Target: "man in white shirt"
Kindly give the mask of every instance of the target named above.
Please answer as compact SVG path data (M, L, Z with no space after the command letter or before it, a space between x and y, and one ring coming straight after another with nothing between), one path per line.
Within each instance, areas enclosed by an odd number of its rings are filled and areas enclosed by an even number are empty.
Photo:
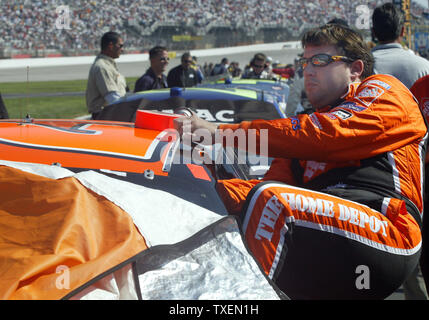
M373 26L372 31L373 36L378 43L372 50L375 62L374 67L375 72L381 74L389 74L398 78L409 90L415 82L422 77L429 74L429 61L416 55L410 50L401 45L402 36L404 35L404 19L400 10L391 3L386 3L374 9L372 17ZM410 277L403 284L405 296L406 300L427 300L426 295L418 280L418 276L419 268L416 268Z
M402 36L404 35L404 22L402 13L391 3L385 3L374 10L372 18L373 27L372 32L378 43L372 50L375 61L374 69L376 73L393 75L397 78L409 88L420 78L429 74L429 61L414 54L412 51L405 48L401 45Z

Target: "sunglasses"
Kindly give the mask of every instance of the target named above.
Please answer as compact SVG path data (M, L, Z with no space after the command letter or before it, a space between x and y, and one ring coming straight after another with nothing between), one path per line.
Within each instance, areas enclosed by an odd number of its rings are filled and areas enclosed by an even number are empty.
M318 67L322 67L327 65L333 62L338 61L349 62L353 62L353 60L345 56L339 56L337 55L333 56L326 54L317 54L309 58L300 58L298 62L301 68L303 69L307 67L308 63L311 63L313 66Z
M191 64L194 62L191 60L183 60L182 62Z
M263 68L266 66L262 65L258 65L254 64L253 67L256 68L261 69L259 68Z

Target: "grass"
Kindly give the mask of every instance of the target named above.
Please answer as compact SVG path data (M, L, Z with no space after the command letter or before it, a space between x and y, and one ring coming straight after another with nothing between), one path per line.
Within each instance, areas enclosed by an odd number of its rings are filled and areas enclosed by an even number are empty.
M28 113L33 118L38 118L63 119L74 118L88 114L84 95L78 96L68 96L66 95L54 97L25 97L26 94L42 93L71 92L85 92L86 88L87 80L75 80L71 81L52 81L34 82L2 83L0 85L0 91L9 114L9 118L13 119L25 117ZM5 94L19 94L24 96L17 98L4 98ZM137 78L127 78L127 83L134 84Z
M47 119L52 119L63 118L61 119L74 118L84 115L88 113L86 107L85 96L66 96L64 97L48 97L26 98L22 98L4 99L4 102L8 111L9 117L10 119L22 118L29 114L32 118Z
M33 82L25 83L27 82L5 83L0 83L0 91L2 95L7 94L17 94L36 93L47 92L45 93L62 92L81 92L86 90L87 80L75 80L71 81L51 81Z

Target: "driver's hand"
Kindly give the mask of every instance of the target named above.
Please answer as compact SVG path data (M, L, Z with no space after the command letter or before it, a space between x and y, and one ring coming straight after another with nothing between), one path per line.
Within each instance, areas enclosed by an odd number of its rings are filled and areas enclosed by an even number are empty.
M211 137L211 139L203 139L202 143L210 144L214 143L215 132L219 126L215 123L204 120L199 117L193 112L192 116L188 117L181 117L174 119L174 127L178 132L183 139L187 138L193 141L199 140L201 139L192 139L192 137L198 136Z

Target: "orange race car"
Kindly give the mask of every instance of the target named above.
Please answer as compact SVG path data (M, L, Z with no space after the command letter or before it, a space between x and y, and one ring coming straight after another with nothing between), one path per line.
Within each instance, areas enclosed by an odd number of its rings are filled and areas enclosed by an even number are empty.
M137 110L135 123L103 120L39 120L28 118L21 120L0 120L0 289L0 299L279 299L287 298L265 275L244 245L237 221L228 215L224 205L215 188L216 178L258 178L260 166L247 163L236 165L233 161L217 163L212 159L226 154L223 149L197 151L200 156L208 153L212 163L198 162L183 146L171 126L171 119L179 115Z

